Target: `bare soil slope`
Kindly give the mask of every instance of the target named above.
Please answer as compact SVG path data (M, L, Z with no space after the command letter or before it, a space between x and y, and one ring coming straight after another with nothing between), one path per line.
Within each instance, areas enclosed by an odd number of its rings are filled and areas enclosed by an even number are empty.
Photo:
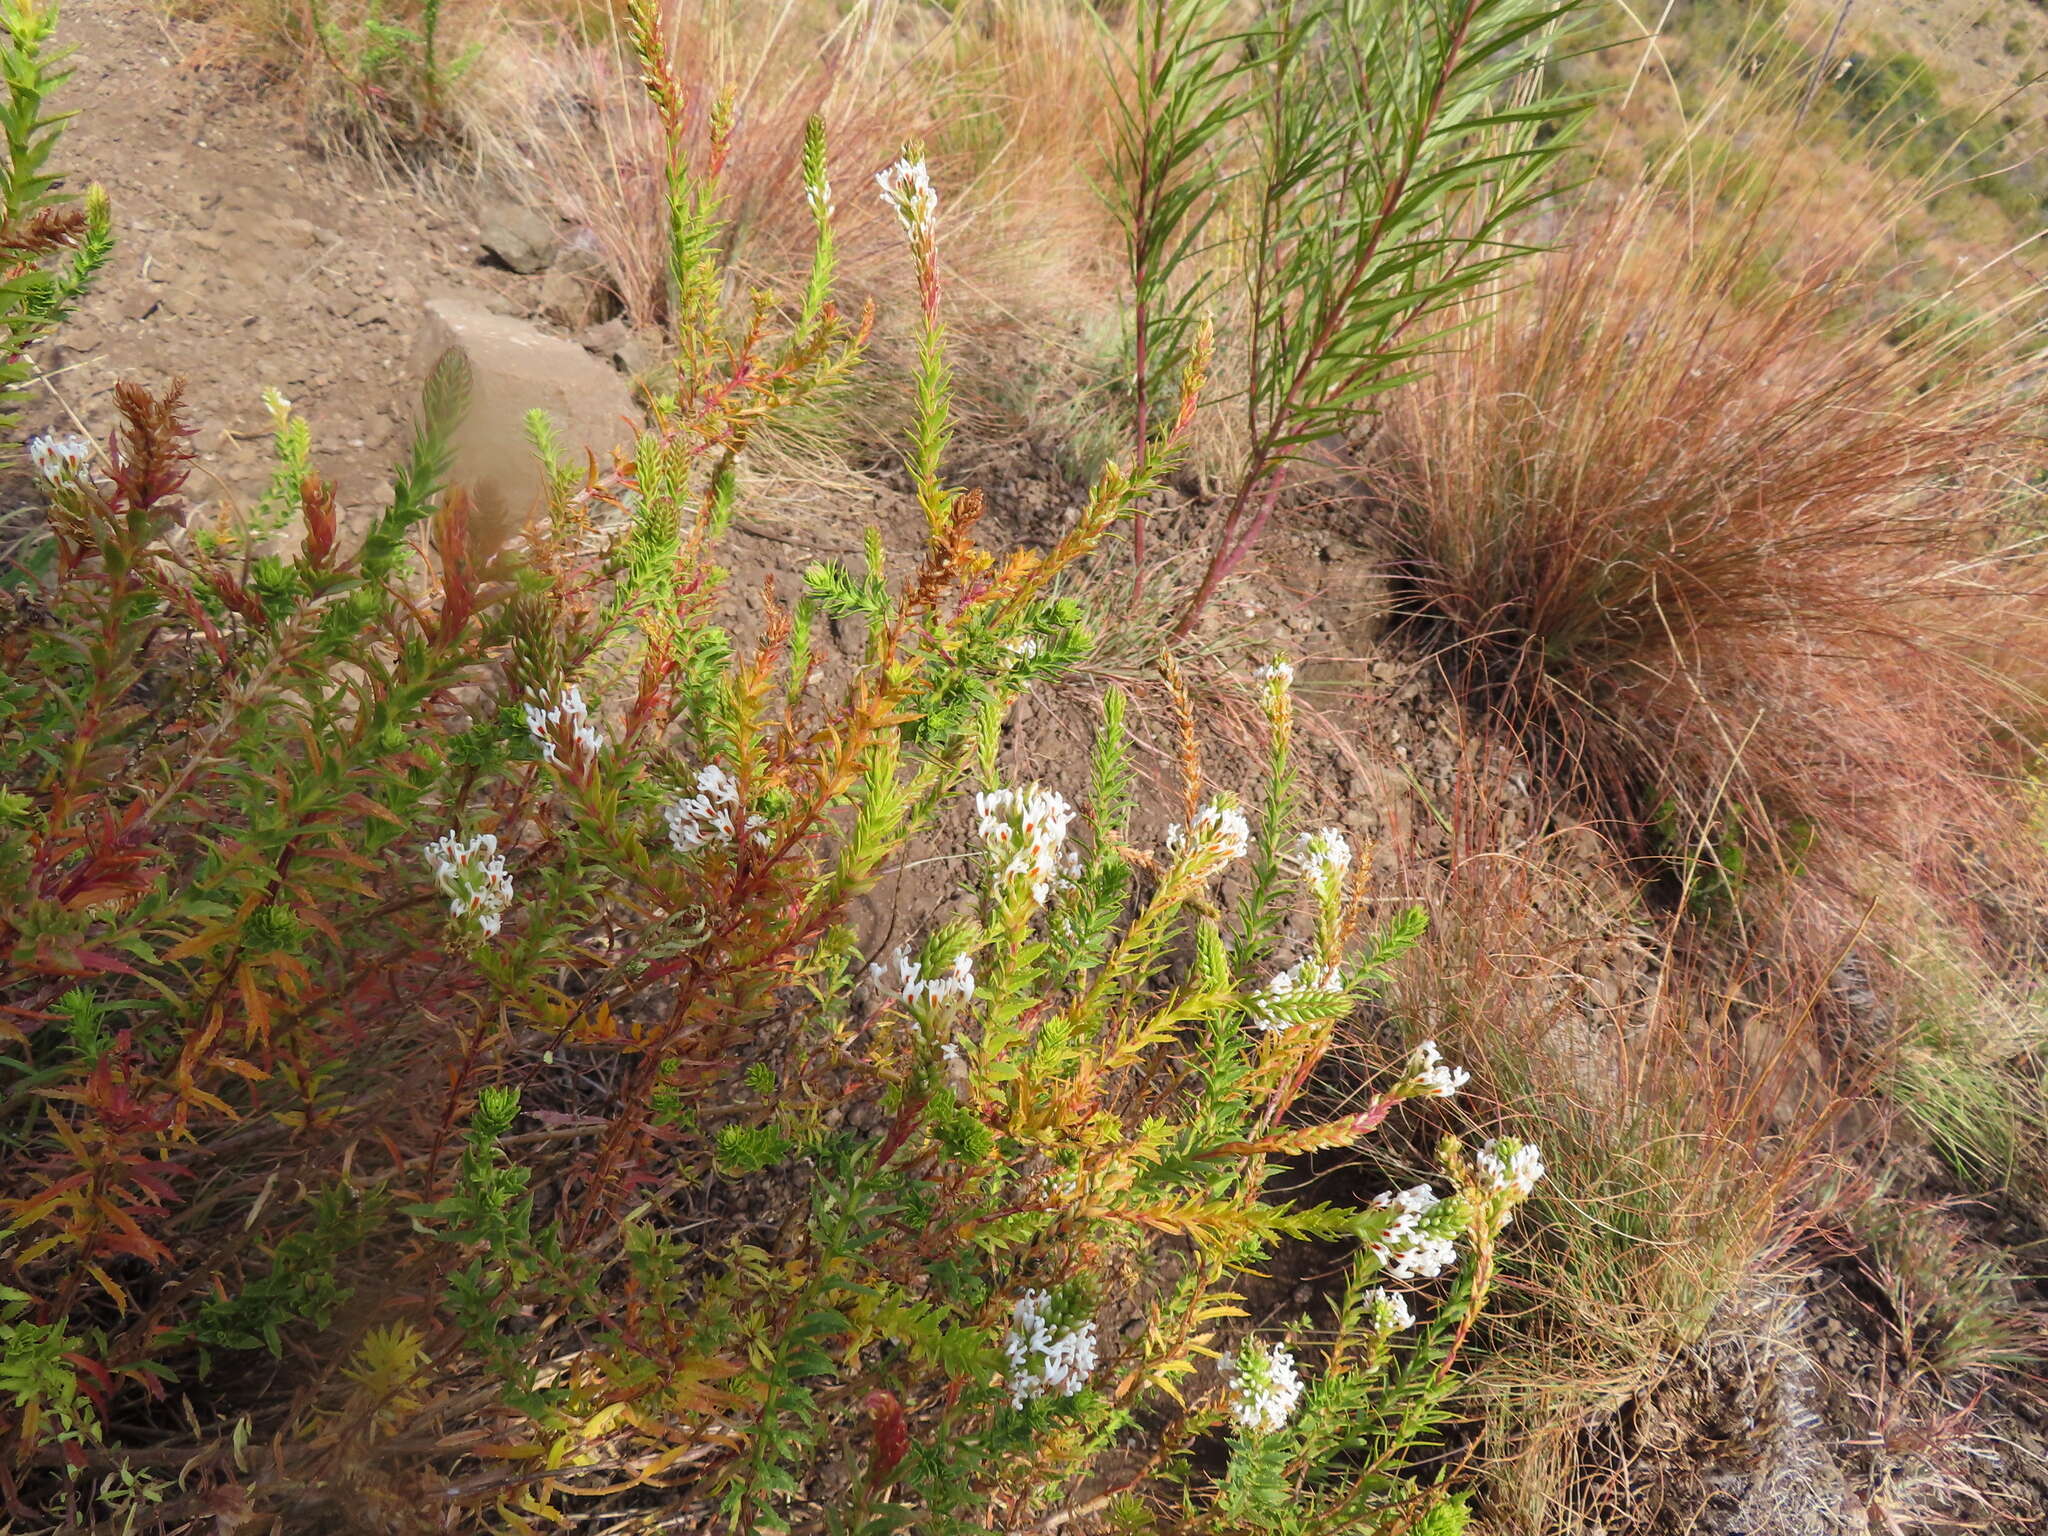
M210 484L194 484L195 500L247 499L264 485L270 425L261 391L278 388L314 422L316 456L350 505L374 498L399 438L411 391L405 373L423 295L493 290L463 221L356 165L325 156L256 76L204 68L207 32L132 0L69 0L61 34L78 53L62 105L92 107L73 120L60 154L75 186L97 179L112 195L118 244L112 266L73 324L36 359L43 377L27 419L35 430L82 430L103 439L112 422L111 390L118 376L157 384L182 376Z

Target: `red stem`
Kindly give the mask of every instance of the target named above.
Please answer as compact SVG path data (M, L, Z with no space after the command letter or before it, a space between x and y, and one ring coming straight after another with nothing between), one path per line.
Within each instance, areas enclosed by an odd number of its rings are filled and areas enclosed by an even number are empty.
M1249 477L1241 486L1219 535L1214 553L1200 585L1184 611L1170 638L1179 640L1188 634L1218 587L1231 574L1255 541L1272 514L1285 479L1285 469L1284 464L1272 470L1266 481L1265 495L1241 536L1236 532L1244 510L1259 482Z

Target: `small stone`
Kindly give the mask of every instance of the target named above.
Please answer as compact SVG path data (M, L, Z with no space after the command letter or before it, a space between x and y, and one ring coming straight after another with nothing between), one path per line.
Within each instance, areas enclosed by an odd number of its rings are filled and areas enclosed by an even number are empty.
M588 351L610 363L618 348L632 335L624 320L614 318L589 327L578 335L577 340Z
M557 248L556 235L551 222L530 208L512 202L496 201L485 204L479 211L478 240L483 249L505 267L517 273L530 274L544 270L554 258Z
M633 332L622 318L612 318L581 332L577 339L589 351L629 376L637 376L653 367L659 356L655 346L643 336Z
M653 369L660 357L653 344L643 334L635 333L629 335L614 351L611 359L614 365L630 377L637 378Z
M554 264L543 279L539 301L540 316L573 332L608 320L620 312L621 306L611 274L594 235L587 229L579 229L564 241Z

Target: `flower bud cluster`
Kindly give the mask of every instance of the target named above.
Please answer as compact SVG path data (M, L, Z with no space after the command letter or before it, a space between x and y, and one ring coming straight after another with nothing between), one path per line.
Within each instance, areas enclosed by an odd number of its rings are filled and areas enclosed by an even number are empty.
M1034 903L1045 903L1061 870L1061 855L1075 811L1063 797L1033 784L1014 789L1000 789L976 795L979 833L994 859L998 884L1007 889L1015 881L1027 887Z
M578 687L571 685L551 704L526 703L524 713L529 731L547 763L558 767L564 764L557 750L565 744L570 750L572 762L583 763L594 757L604 744L602 733L590 723L587 707Z
M1277 973L1250 999L1250 1006L1260 1029L1272 1033L1285 1032L1301 1020L1277 1005L1283 1000L1303 996L1325 996L1343 993L1344 977L1340 967L1321 963L1310 956Z
M464 842L451 830L424 849L438 888L449 897L452 918L474 922L485 935L494 936L500 931L503 913L511 903L514 891L494 834L482 833Z

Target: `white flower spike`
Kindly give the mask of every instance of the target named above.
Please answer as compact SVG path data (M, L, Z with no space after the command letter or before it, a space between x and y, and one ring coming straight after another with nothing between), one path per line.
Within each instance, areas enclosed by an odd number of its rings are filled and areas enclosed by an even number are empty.
M1250 842L1250 829L1246 817L1234 802L1219 798L1204 805L1196 814L1190 829L1177 824L1168 828L1166 839L1167 851L1176 858L1184 860L1189 873L1199 880L1205 880L1245 854Z
M590 723L587 707L578 686L570 686L552 703L524 704L524 714L530 734L542 751L543 759L552 766L564 766L557 749L566 742L576 762L585 762L594 757L604 744L602 733Z
M1013 789L1003 789L977 794L978 831L995 862L998 885L1006 887L1020 881L1028 890L1034 903L1045 903L1061 870L1061 856L1075 811L1065 798L1032 784Z
M1303 835L1299 841L1297 855L1305 875L1311 883L1319 887L1333 883L1339 888L1353 861L1352 847L1344 832L1335 827L1327 827Z
M1277 719L1283 719L1287 713L1296 671L1292 664L1283 659L1276 659L1256 669L1253 675L1258 685L1261 703L1268 715Z
M82 479L88 470L92 456L92 446L84 437L73 435L33 437L26 448L33 471L45 481L56 484Z
M438 887L450 900L450 914L455 920L473 922L485 935L494 937L500 932L502 915L512 901L512 886L494 834L482 833L464 842L451 830L424 849Z
M897 215L907 233L914 239L928 238L936 217L937 199L924 159L904 157L877 173L876 180L883 200Z
M1284 1427L1292 1416L1304 1389L1292 1353L1285 1347L1254 1340L1221 1361L1221 1368L1229 1381L1227 1400L1230 1412L1242 1428L1254 1434L1271 1434Z
M1376 1287L1366 1293L1364 1300L1364 1314L1369 1326L1383 1336L1402 1331L1414 1325L1414 1318L1406 1298L1401 1294Z
M956 956L945 971L931 976L925 975L920 964L906 946L898 946L891 956L897 972L897 981L892 985L880 963L870 964L868 979L884 997L899 999L907 1003L932 1006L971 1001L976 992L976 981L970 956L963 952Z
M1075 1326L1053 1322L1051 1298L1044 1290L1030 1290L1016 1301L1004 1348L1009 1367L1005 1377L1015 1409L1034 1399L1068 1397L1085 1387L1097 1364L1096 1324L1092 1321Z
M1471 1073L1465 1069L1448 1066L1442 1061L1440 1049L1434 1040L1425 1040L1415 1048L1408 1063L1406 1085L1417 1096L1449 1099L1470 1081Z
M1396 1219L1372 1246L1372 1252L1393 1279L1433 1278L1457 1263L1456 1240L1464 1228L1463 1215L1452 1202L1440 1200L1425 1183L1402 1191L1382 1194L1371 1203L1375 1209L1396 1211Z
M673 801L662 810L672 847L679 853L687 853L711 844L732 845L748 834L748 819L741 801L737 780L717 763L701 766L695 780L697 793ZM769 840L765 828L754 828L750 836L756 847L765 847Z
M1474 1157L1474 1165L1482 1189L1491 1194L1510 1194L1518 1199L1526 1198L1547 1172L1540 1150L1536 1145L1510 1137L1490 1139Z

